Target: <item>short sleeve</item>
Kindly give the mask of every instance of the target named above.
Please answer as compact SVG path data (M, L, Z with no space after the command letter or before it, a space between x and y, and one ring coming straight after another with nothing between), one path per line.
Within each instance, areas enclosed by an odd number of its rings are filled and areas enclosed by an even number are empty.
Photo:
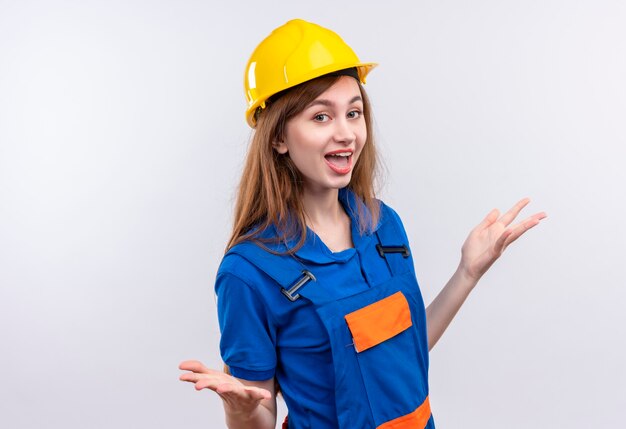
M215 288L217 296L218 319L221 332L220 349L223 361L228 365L233 376L247 380L256 381L268 380L274 377L276 365L275 336L276 330L275 325L271 320L264 302L260 298L257 292L253 289L243 280L228 272L218 273Z

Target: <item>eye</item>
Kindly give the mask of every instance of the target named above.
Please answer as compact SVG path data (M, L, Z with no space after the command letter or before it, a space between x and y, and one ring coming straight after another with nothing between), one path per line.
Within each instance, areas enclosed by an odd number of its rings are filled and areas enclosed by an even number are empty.
M330 119L328 115L323 113L319 114L316 114L313 119L318 122L325 122L329 120Z
M358 110L354 110L349 112L348 111L347 117L350 119L354 119L359 118L362 114L362 112Z

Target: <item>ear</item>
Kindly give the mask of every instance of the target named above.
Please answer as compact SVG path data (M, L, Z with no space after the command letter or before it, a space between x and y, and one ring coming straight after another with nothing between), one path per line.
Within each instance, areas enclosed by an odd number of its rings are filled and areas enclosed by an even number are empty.
M280 154L285 154L288 152L288 148L285 142L283 141L275 141L272 143L272 147Z

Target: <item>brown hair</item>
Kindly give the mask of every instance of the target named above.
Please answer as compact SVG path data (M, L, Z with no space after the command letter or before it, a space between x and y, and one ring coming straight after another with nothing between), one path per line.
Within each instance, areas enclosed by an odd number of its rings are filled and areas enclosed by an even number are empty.
M257 111L257 125L249 147L236 199L233 230L226 250L245 240L253 239L262 243L267 242L256 237L258 231L262 231L272 225L276 228L278 235L272 242L286 242L299 238L295 247L288 250L294 252L302 246L306 238L306 220L301 198L303 190L303 178L288 155L280 155L273 147L273 143L283 139L287 122L302 111L314 100L333 85L341 77L336 75L325 75L299 85L287 91L278 98L269 102L264 110ZM364 106L363 114L367 129L367 138L353 171L348 187L363 202L369 214L358 204L359 230L361 234L373 228L377 223L379 215L379 205L375 198L374 181L377 171L377 154L374 144L372 125L371 105L363 88L359 83Z

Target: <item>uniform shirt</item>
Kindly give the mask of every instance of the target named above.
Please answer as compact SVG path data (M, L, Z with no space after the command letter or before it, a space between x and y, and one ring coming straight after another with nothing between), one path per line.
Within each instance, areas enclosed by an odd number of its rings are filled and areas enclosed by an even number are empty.
M281 292L277 283L238 254L227 254L220 265L216 281L219 325L222 333L220 345L222 357L234 376L245 380L262 381L277 377L289 412L290 428L337 428L337 413L335 408L334 373L329 337L312 304L304 298L291 303ZM353 193L344 189L339 194L340 201L351 219L352 238L354 247L335 253L329 250L317 235L308 228L305 244L294 254L317 278L317 282L309 282L305 287L325 287L331 296L340 297L359 293L383 281L390 275L379 270L384 261L374 252L358 252L374 238L372 233L360 235L356 207L357 201ZM400 219L392 209L381 203L381 221L397 222L401 242L408 242ZM264 236L276 233L270 229Z

